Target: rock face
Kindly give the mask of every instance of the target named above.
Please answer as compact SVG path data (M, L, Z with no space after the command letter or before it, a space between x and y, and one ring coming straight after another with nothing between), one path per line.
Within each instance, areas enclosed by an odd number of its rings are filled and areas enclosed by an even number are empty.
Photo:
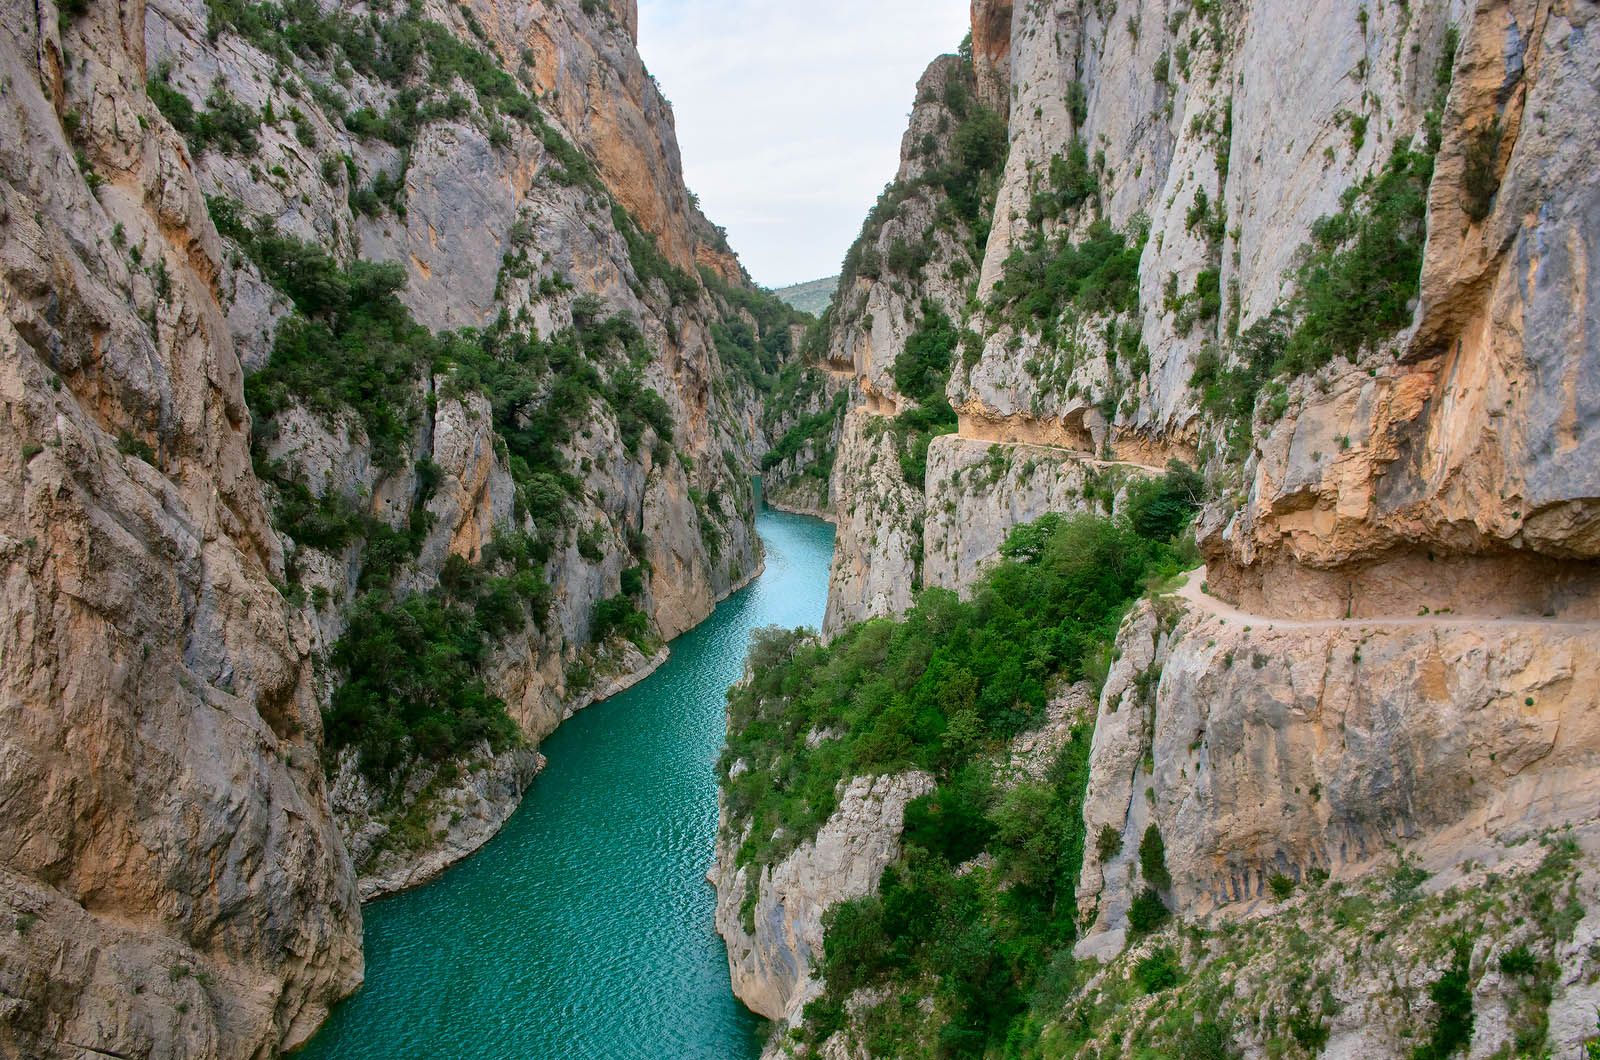
M14 928L0 947L0 992L7 1000L0 1050L12 1055L253 1056L305 1039L335 1000L361 982L360 918L349 860L334 827L318 757L321 726L305 626L273 587L284 560L252 469L240 362L213 290L222 252L181 149L143 93L142 6L98 9L61 30L52 7L8 5L0 34L0 71L8 88L0 129L0 381L4 396L0 537L5 583L0 705L6 826L0 830L0 903ZM144 268L129 266L128 244L144 247ZM90 170L103 174L97 195L84 179Z
M741 836L732 834L726 812L722 813L716 862L708 878L717 889L717 929L728 945L734 993L755 1012L773 1020L794 1021L820 988L812 974L822 951L822 915L840 902L875 892L882 870L896 859L906 804L933 789L933 778L922 772L853 779L839 795L838 807L814 837L775 866L762 869L760 880L749 880L747 870L734 865ZM747 926L743 909L755 887L753 930Z
M506 636L496 646L485 676L527 741L536 743L596 693L570 677L577 670L597 684L646 659L630 646L588 647L595 607L618 594L622 571L636 566L650 573L639 600L658 636L669 639L700 621L759 561L747 467L755 446L757 397L743 382L729 382L711 339L711 324L735 312L694 278L698 264L745 284L721 237L690 203L667 107L632 47L637 18L631 5L592 12L579 3L465 7L437 12L437 26L479 50L507 81L453 82L442 119L421 121L403 151L350 125L323 90L286 95L285 78L323 86L327 76L314 59L279 54L273 41L251 32L210 33L206 5L178 3L151 10L146 33L152 71L200 107L220 80L243 105L301 116L292 123L262 124L255 159L207 149L194 161L206 191L334 253L403 263L409 276L403 297L419 322L435 329L511 325L539 339L558 335L598 311L636 321L650 355L640 381L667 403L673 444L645 451L625 438L621 412L603 408L562 448L576 484L563 527L533 521L489 399L441 373L416 380L424 412L404 458L380 463L358 418L334 422L293 404L263 425L267 457L319 497L336 496L398 531L424 518L428 527L403 578L406 590L432 591L451 559L480 562L497 537L508 530L552 540L552 613L543 625ZM290 544L292 566L314 602L303 610L325 652L344 630L343 614L364 589L360 549L332 553L298 540ZM231 324L240 335L275 314L256 303L277 300L246 255L231 253L224 271ZM495 114L490 98L514 78L531 87L551 110L531 127ZM408 85L363 67L348 92L374 112L401 107ZM419 880L438 857L424 850L415 868L375 870L374 878ZM394 187L392 207L360 198L386 179ZM343 827L348 839L382 825L364 813ZM437 795L444 803L478 796L470 784ZM439 847L463 850L477 844L441 834ZM425 485L412 464L426 460L437 480ZM325 165L330 148L352 160L341 168ZM482 824L505 815L467 815Z
M1593 89L1583 13L1539 4L1479 3L1457 19L1438 6L1355 17L1345 10L1249 4L1163 19L1088 11L1066 1L1018 6L1009 25L1010 149L974 294L985 300L1032 238L1080 238L1096 213L1116 231L1144 232L1135 312L1064 318L1052 340L993 311L968 312L968 291L928 290L975 332L982 350L957 365L948 390L967 439L1047 445L1162 468L1168 459L1212 458L1216 476L1243 484L1249 502L1218 513L1208 548L1218 584L1235 585L1217 561L1226 553L1245 592L1283 560L1322 571L1356 565L1384 552L1535 553L1590 559L1587 470L1556 471L1583 456L1583 357L1560 352L1594 347L1583 305L1592 277L1561 233L1584 222L1594 198L1588 139L1565 133ZM1440 137L1415 321L1372 362L1290 382L1286 413L1258 438L1257 459L1216 461L1218 421L1189 382L1205 349L1226 349L1283 301L1314 221L1337 210L1341 194L1384 166L1396 146L1421 139L1430 109L1439 114ZM1094 195L1054 220L1038 199L1076 143L1085 144ZM974 66L982 73L997 36L996 5L974 4ZM872 406L873 366L893 362L896 336L881 325L870 363L854 355ZM1219 302L1199 317L1188 294L1200 274L1214 275ZM1329 43L1306 62L1275 61L1308 35ZM1469 216L1469 179L1495 187L1483 218ZM1491 125L1499 148L1487 163L1474 153ZM1106 339L1108 325L1131 337L1121 351ZM862 344L841 336L832 347L842 353Z
M939 173L955 163L956 139L977 88L972 67L951 55L935 61L920 79L908 129L903 137L901 166L847 260L833 311L824 320L824 366L853 375L853 406L838 434L828 501L839 526L824 632L832 632L851 622L906 609L918 584L924 500L921 481L908 481L899 463L904 441L893 428L893 419L916 405L895 386L895 363L931 308L958 317L966 280L976 268L976 234L956 215Z
M1592 886L1600 694L1583 677L1600 642L1595 406L1597 169L1600 60L1593 5L1511 0L1354 7L1261 0L1167 8L974 1L970 84L1007 122L1009 152L975 249L925 228L925 250L908 269L846 270L824 360L858 381L833 460L832 502L840 524L827 630L907 608L922 585L964 590L984 571L1012 527L1050 512L1117 512L1123 484L1180 460L1204 470L1211 496L1195 527L1207 565L1180 594L1142 605L1123 625L1095 720L1084 824L1115 853L1086 850L1079 891L1084 955L1113 960L1122 948L1139 878L1138 840L1153 825L1164 835L1173 884L1161 897L1181 917L1278 916L1273 878L1297 887L1324 874L1356 887L1400 854L1447 880L1465 879L1546 830L1575 824L1582 841L1576 888ZM1317 251L1353 245L1339 224L1375 208L1400 159L1421 160L1414 201L1381 219L1387 246L1405 245L1404 296L1386 324L1342 348L1330 332L1294 363L1293 333L1306 326L1318 277L1301 270ZM959 427L930 443L921 482L891 473L905 402L893 382L925 299L939 305L962 333L946 391ZM1377 1055L1402 1048L1405 1022L1352 980L1326 1056ZM852 256L871 260L949 209L936 187L886 195ZM1091 246L1125 250L1136 263L1128 298L1045 298ZM1571 1049L1592 1032L1592 992L1581 973L1562 976L1552 1009L1551 1046ZM1480 1001L1500 1013L1472 1046L1487 1057L1509 1040L1501 982L1484 979ZM918 102L900 175L916 174L939 121ZM1333 301L1368 314L1358 271ZM1413 983L1430 983L1438 969L1412 967Z
M1340 879L1361 875L1399 846L1432 870L1482 855L1493 839L1593 821L1600 812L1592 774L1600 742L1594 692L1580 678L1600 648L1600 624L1420 616L1412 619L1282 621L1242 615L1191 588L1182 597L1160 599L1130 616L1117 642L1121 653L1104 688L1094 739L1084 820L1091 835L1108 825L1124 836L1120 854L1104 865L1088 850L1078 900L1098 904L1081 952L1105 952L1100 933L1120 931L1137 877L1133 852L1151 823L1164 835L1176 908L1198 916L1225 905L1270 902L1268 879L1278 873L1300 883L1318 869Z
M574 710L625 685L666 657L654 646L695 624L759 566L749 474L764 442L753 381L724 365L712 333L751 292L734 256L684 188L670 111L634 51L635 3L421 5L377 22L306 4L266 21L195 0L153 5L5 5L0 24L0 449L0 557L4 580L0 678L0 913L9 919L0 950L0 1054L23 1056L260 1057L299 1045L362 979L360 896L418 883L483 843L508 816L542 762L535 744ZM335 302L361 259L399 266L405 310L425 329L497 329L537 343L620 318L637 331L627 353L597 349L594 406L572 438L559 438L563 519L533 518L530 469L505 434L517 426L440 346L392 388L414 412L401 431L374 437L372 410L298 386L269 410L246 402L246 377L271 365L282 329L309 313L259 253L269 235L301 284L320 268ZM411 770L398 792L379 789L324 745L323 715L342 677L330 660L360 597L426 595L531 539L543 543L531 585L548 585L548 615L523 610L485 650L477 675L516 725L521 745ZM619 596L628 570L648 572L629 598L646 616L648 653L623 640L592 644L596 603ZM380 589L370 583L382 541L407 543ZM419 843L389 834L405 808L431 822ZM327 345L315 357L343 363L351 347Z
M885 420L864 409L855 409L846 416L831 484L830 504L838 529L836 551L831 568L824 631L830 632L852 621L901 612L910 606L916 582L913 550L920 534L923 500L921 493L903 480L893 437L887 433Z
M1012 526L1033 521L1050 512L1095 511L1105 515L1117 511L1124 481L1151 473L1145 466L1096 460L1055 446L1004 443L947 435L933 440L928 457L927 494L931 501L924 525L923 581L926 585L958 590L972 583L999 554L999 548ZM1103 497L1097 506L1090 498Z
M1014 12L1012 0L971 0L972 47L975 79L978 95L984 104L1004 117L1008 114L1010 99L1011 30Z

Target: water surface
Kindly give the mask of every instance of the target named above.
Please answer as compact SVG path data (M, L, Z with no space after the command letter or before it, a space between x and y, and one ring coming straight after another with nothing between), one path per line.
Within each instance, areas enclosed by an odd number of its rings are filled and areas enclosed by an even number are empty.
M673 642L670 660L634 689L576 715L542 745L549 762L504 830L477 855L421 889L365 908L366 985L341 1006L301 1056L325 1060L604 1058L698 1058L734 1060L758 1055L757 1020L731 994L725 949L713 926L714 893L703 877L712 859L716 822L715 762L723 743L725 690L741 676L750 632L764 625L821 625L834 529L818 520L761 510L756 523L766 547L766 570L753 584L725 601L705 623Z

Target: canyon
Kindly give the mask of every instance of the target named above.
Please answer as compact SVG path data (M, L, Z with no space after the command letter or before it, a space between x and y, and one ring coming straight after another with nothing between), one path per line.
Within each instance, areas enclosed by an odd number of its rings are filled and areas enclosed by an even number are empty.
M936 59L918 86L897 172L853 247L813 359L817 391L844 394L836 415L777 469L776 491L826 462L828 513L840 527L823 637L840 639L834 666L862 650L861 621L950 622L924 593L971 595L981 617L1012 532L1044 517L1125 518L1133 499L1178 467L1204 476L1187 575L1144 592L1107 646L1096 681L1057 691L1082 737L1070 940L1055 1002L1006 1040L1023 1055L1427 1056L1428 984L1460 960L1438 942L1371 954L1329 913L1354 894L1389 909L1391 875L1424 878L1429 939L1462 927L1452 903L1559 875L1575 920L1546 939L1491 916L1462 959L1478 1023L1457 1046L1475 1057L1572 1053L1595 1034L1598 717L1593 386L1596 54L1588 6L1557 3L1294 5L1267 0L1166 5L972 0L972 35L960 55ZM824 971L829 925L893 915L927 856L901 839L909 818L954 798L916 769L854 775L799 734L772 738L771 775L813 791L840 768L836 797L765 840L765 810L729 812L741 778L725 778L718 916L739 996L781 1024L765 1055L932 1055L954 1047L953 966L915 964L839 992ZM1495 961L1519 944L1551 953L1538 1005ZM1120 985L1153 960L1174 961L1177 1001L1130 1001ZM953 868L1004 893L1014 885L986 854ZM1309 1003L1272 985L1304 967L1326 995ZM1150 933L1154 900L1193 933ZM996 802L1005 804L1004 756L989 752ZM785 709L760 695L738 717ZM1325 932L1292 956L1280 943ZM987 146L993 123L1004 123L1004 150Z
M678 750L706 847L676 847L671 878L710 885L675 948L726 959L736 997L769 1022L763 1046L747 1041L750 1014L708 1002L722 1049L777 1056L1568 1056L1593 1047L1600 996L1600 607L1599 270L1600 14L1588 0L1421 0L1353 5L1257 0L971 0L971 37L917 82L897 169L845 258L832 298L801 284L816 320L757 286L685 184L672 111L639 55L636 0L427 0L406 6L182 0L0 2L0 660L0 1055L261 1058L301 1049L367 975L362 902L425 885L467 857L491 890L521 840L489 846L550 769L553 791L589 791L555 755L557 728L602 700L684 703L728 707L713 841L709 732ZM761 505L834 524L825 603L764 561ZM398 1007L373 1049L421 1046ZM416 992L388 980L345 1018ZM628 859L631 899L649 902L650 864ZM688 631L716 649L681 661L668 644Z
M404 9L143 1L130 4L8 4L0 33L0 347L4 352L4 730L0 1053L17 1056L262 1057L299 1046L363 979L361 900L427 881L497 832L545 762L537 747L567 717L660 666L669 640L698 623L760 568L750 471L765 449L760 392L786 358L799 316L756 289L685 187L670 109L636 53L637 11L631 0L413 5Z

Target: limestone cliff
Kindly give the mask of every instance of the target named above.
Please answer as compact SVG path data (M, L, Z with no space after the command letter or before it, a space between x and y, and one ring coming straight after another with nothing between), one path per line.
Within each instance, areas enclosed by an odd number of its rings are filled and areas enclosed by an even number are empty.
M334 826L319 758L321 722L307 628L274 588L285 561L252 466L242 367L215 289L224 254L180 142L145 96L142 4L59 19L53 5L8 5L0 25L6 104L0 111L0 331L5 395L4 520L4 806L0 859L7 930L0 952L0 1050L12 1055L255 1056L304 1039L362 976L360 917L349 859Z
M922 470L931 436L951 428L954 418L939 391L953 353L952 322L964 319L965 288L976 273L1002 145L1003 126L983 96L972 57L945 56L935 61L920 79L896 177L884 192L847 257L833 309L823 320L824 366L851 374L861 397L846 414L838 434L828 501L839 527L824 630L833 631L848 622L905 609L919 580L924 508ZM896 368L909 343L919 338L936 358L930 370L938 381L926 395L906 394L898 381L908 377Z
M685 187L669 108L637 56L634 3L424 4L398 11L174 1L160 3L7 5L0 33L0 348L8 442L0 466L5 593L3 898L9 928L0 949L0 1051L10 1055L267 1056L300 1043L362 978L360 896L419 882L488 840L539 770L538 742L574 710L627 685L759 565L750 475L765 448L760 396L792 351L795 317L755 290Z
M933 780L927 773L913 772L900 775L855 779L840 793L838 807L814 837L773 867L761 867L759 880L752 880L747 869L736 865L736 852L743 837L734 833L725 807L720 819L717 860L708 878L717 889L717 929L727 943L735 994L754 1011L772 1020L797 1023L804 1006L818 992L813 973L822 953L823 914L838 903L873 892L883 870L898 855L899 835L907 802L932 790Z
M1076 1011L1128 1013L1084 1039L1068 1018L1045 1034L1064 1051L1166 1041L1174 1024L1116 999L1117 984L1159 944L1129 937L1129 909L1146 888L1138 846L1151 828L1165 836L1171 883L1157 887L1161 905L1197 924L1266 916L1282 932L1326 914L1342 888L1383 890L1387 873L1432 875L1429 938L1461 926L1460 886L1495 893L1556 879L1575 896L1593 886L1597 692L1582 678L1598 645L1592 360L1595 351L1596 73L1592 4L1508 0L1361 6L1244 2L1092 5L975 3L970 72L977 96L1006 117L1008 150L973 260L936 240L906 271L859 284L863 319L833 319L828 357L855 373L864 398L848 412L834 459L832 497L840 523L827 630L909 608L919 587L970 588L1015 526L1049 513L1118 512L1122 487L1179 460L1203 470L1210 494L1194 527L1205 565L1182 592L1140 605L1114 643L1088 758L1079 955L1109 963L1101 980L1073 986ZM1541 1009L1511 975L1488 971L1500 950L1536 944L1588 968L1589 918L1536 927L1501 921L1466 957L1481 1020L1470 1054L1488 1057L1522 1034L1567 1050L1594 1033L1589 972L1562 972ZM1400 996L1440 975L1439 955L1420 943L1398 957L1317 950L1317 975L1334 985L1294 1043L1310 1056L1405 1055L1409 1015L1388 1008L1362 978L1389 976ZM907 433L893 365L920 345L905 296L938 303L959 332L944 394L955 413L904 477L888 473ZM1291 1004L1265 984L1290 956L1279 950L1232 988L1255 990L1254 1030L1233 1029L1243 1055L1275 1055L1263 1014ZM1177 945L1185 972L1202 979L1227 942ZM871 256L882 204L852 256ZM904 163L914 168L921 140L908 134ZM866 996L849 1013L886 1010ZM1522 851L1540 835L1549 857Z

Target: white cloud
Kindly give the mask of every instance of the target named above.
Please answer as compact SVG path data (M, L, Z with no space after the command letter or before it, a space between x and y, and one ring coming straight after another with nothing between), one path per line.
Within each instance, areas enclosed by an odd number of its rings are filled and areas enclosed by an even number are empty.
M778 286L833 274L871 205L896 170L900 141L919 75L936 55L954 50L968 29L968 0L640 0L640 51L674 107L688 181L712 220L728 228L730 241L758 282Z

